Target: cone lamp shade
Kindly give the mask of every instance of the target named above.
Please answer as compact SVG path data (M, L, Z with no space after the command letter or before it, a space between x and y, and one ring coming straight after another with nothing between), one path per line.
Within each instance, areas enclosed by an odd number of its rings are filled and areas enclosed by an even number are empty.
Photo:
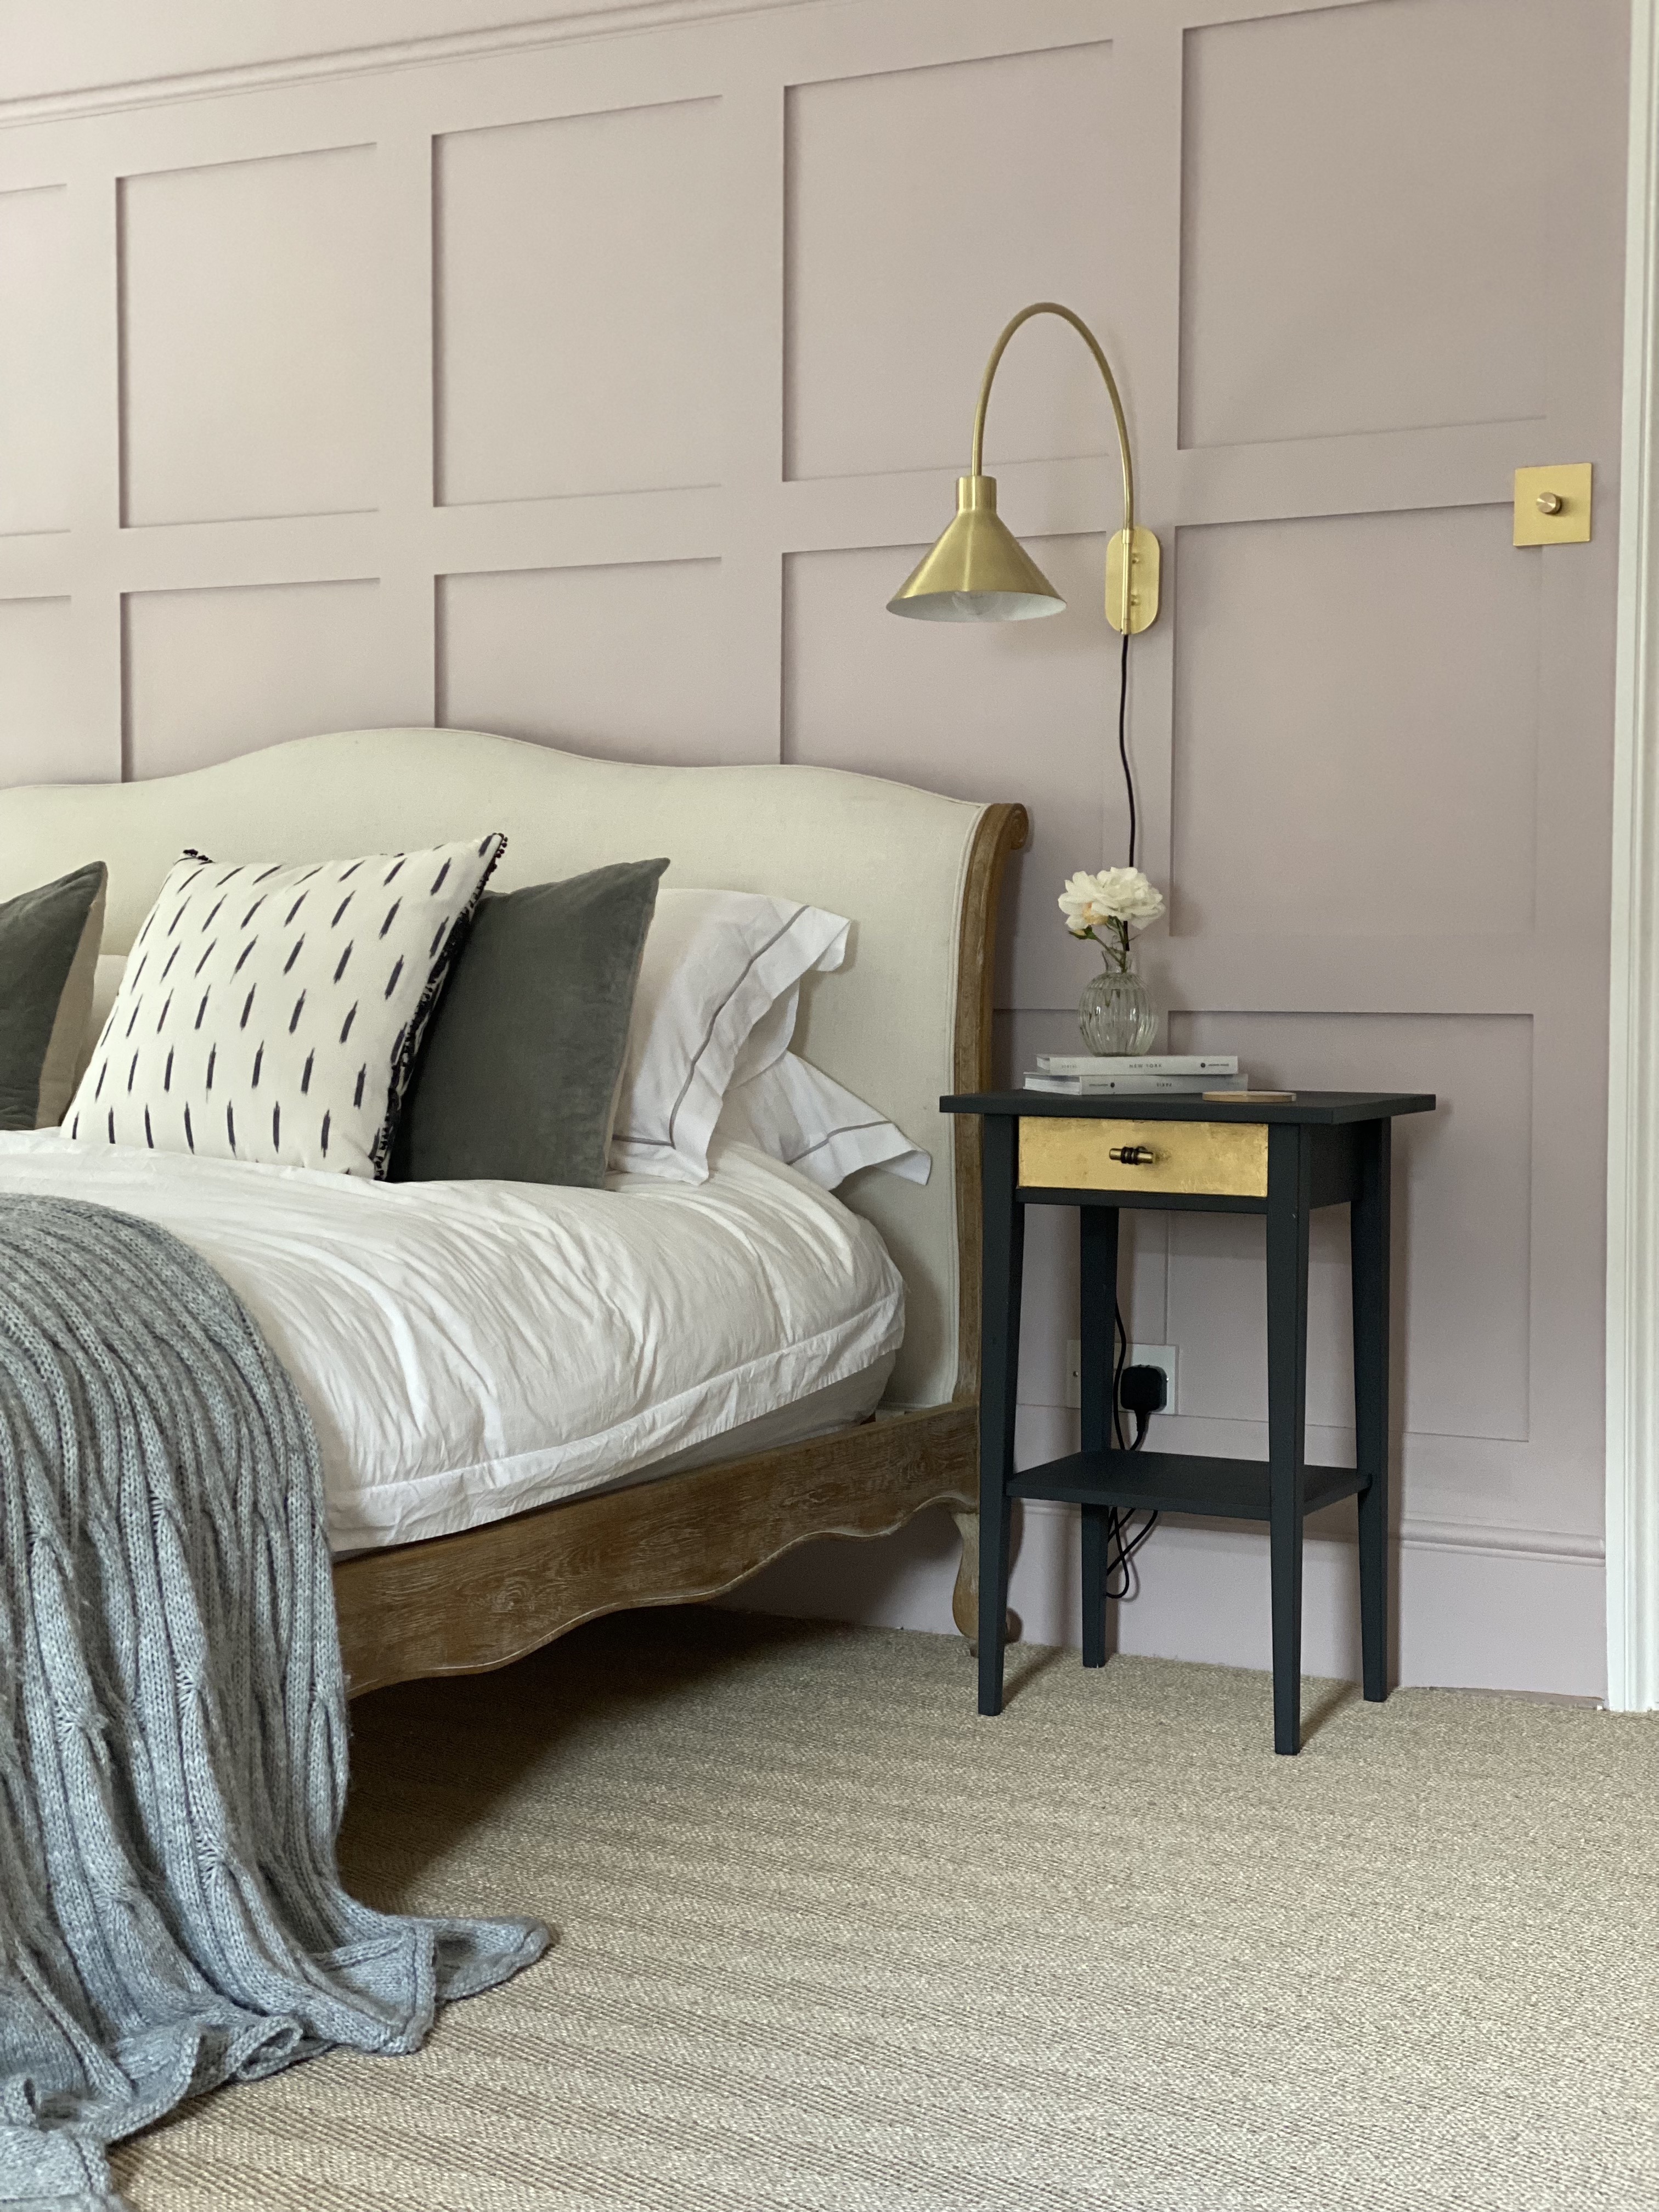
M955 622L997 622L1041 617L1062 611L1065 602L997 515L994 478L975 474L958 479L958 512L943 534L887 605L889 612L916 619Z
M935 544L887 605L890 613L920 620L963 623L1024 620L1060 612L1066 604L998 516L995 479L982 472L986 412L997 368L1012 336L1036 315L1056 315L1079 332L1097 362L1109 400L1117 435L1123 483L1123 527L1108 542L1105 615L1112 627L1126 635L1143 630L1157 619L1161 552L1154 533L1135 524L1133 474L1127 426L1117 384L1099 342L1081 318L1059 303L1042 301L1020 311L1001 332L984 370L973 426L970 472L958 479L958 512Z

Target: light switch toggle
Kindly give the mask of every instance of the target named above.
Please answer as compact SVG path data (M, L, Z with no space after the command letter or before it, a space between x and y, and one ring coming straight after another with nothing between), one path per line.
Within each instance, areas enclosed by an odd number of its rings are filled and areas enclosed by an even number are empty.
M1589 542L1591 535L1592 464L1576 464L1516 469L1514 478L1514 544L1516 547Z

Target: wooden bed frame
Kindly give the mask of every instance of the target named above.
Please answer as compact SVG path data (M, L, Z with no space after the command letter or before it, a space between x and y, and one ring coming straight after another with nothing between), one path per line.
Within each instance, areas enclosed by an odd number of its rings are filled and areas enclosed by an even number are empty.
M981 1090L989 1079L991 980L999 897L1006 860L1028 834L1022 807L978 806L884 780L795 763L680 769L601 761L489 734L428 727L337 732L296 739L171 777L106 785L49 785L0 792L0 899L99 858L110 870L99 988L110 991L167 869L187 846L226 859L319 859L422 846L491 825L509 834L497 884L550 880L647 852L672 855L669 878L767 891L784 879L799 897L855 918L848 961L821 990L802 989L798 1045L826 1073L881 1108L955 1171L926 1188L866 1175L848 1189L848 1203L881 1232L906 1281L908 1322L890 1392L896 1410L817 1439L567 1499L470 1530L355 1555L334 1571L341 1639L353 1694L414 1677L498 1668L603 1612L714 1596L815 1536L885 1534L932 1504L953 1510L965 1540L954 1613L965 1635L973 1633L977 1573L976 1425L979 1389L980 1123L941 1117L940 1094Z
M971 1118L958 1125L955 1198L958 1261L958 1358L955 1388L949 1403L890 1415L799 1444L563 1501L464 1532L360 1554L337 1565L334 1580L343 1661L353 1696L408 1679L494 1669L525 1656L588 1620L614 1610L707 1599L728 1590L791 1548L817 1537L886 1535L931 1505L950 1508L963 1539L952 1615L965 1638L975 1633L978 1574L977 1455L980 1276L980 1124ZM982 1090L989 1079L992 978L1000 888L1007 860L1029 835L1024 808L999 804L984 811L969 857L960 913L954 1055L957 1089Z

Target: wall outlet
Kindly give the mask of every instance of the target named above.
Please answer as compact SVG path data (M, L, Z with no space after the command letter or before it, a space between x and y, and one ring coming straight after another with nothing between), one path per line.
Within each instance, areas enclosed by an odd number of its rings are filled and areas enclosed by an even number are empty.
M1126 1364L1157 1366L1164 1372L1166 1385L1165 1413L1174 1413L1176 1402L1177 1352L1175 1346L1131 1345ZM1081 1407L1080 1372L1081 1340L1068 1340L1066 1346L1066 1390L1065 1404L1070 1408Z
M1165 1378L1165 1413L1173 1413L1176 1407L1177 1352L1176 1347L1169 1346L1151 1346L1134 1344L1130 1346L1127 1364L1152 1366L1162 1369Z

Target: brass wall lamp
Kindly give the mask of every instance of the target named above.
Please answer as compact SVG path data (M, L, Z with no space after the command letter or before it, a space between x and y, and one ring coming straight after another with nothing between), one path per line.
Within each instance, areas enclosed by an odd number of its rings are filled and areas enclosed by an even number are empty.
M1015 331L1036 314L1054 314L1073 326L1087 344L1103 379L1114 416L1122 466L1124 527L1109 542L1104 610L1110 626L1127 636L1149 628L1158 612L1160 547L1153 532L1135 524L1133 467L1129 436L1120 392L1104 352L1090 327L1073 311L1054 302L1039 301L1016 313L998 337L983 374L973 426L970 474L958 479L958 511L950 526L888 605L890 613L931 621L992 622L1026 619L1059 613L1065 604L996 513L996 479L983 473L983 441L988 404L997 368Z

